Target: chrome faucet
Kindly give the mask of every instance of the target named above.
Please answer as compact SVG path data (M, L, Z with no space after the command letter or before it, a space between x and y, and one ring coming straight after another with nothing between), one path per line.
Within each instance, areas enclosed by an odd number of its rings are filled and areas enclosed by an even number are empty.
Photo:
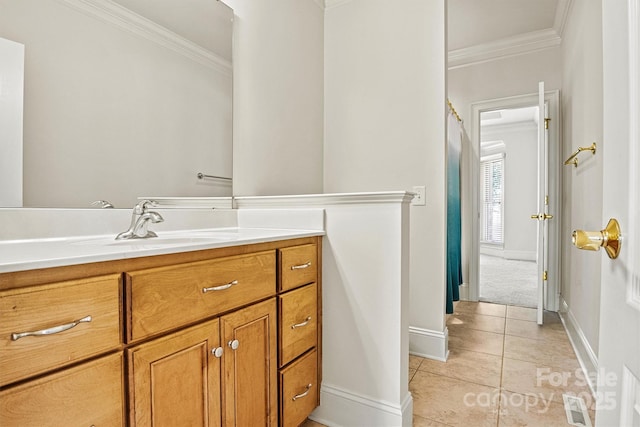
M101 208L114 208L113 204L105 200L96 200L91 203L92 206L97 206Z
M158 237L155 232L148 230L149 222L154 223L159 223L164 221L163 217L158 213L147 209L150 207L156 205L156 202L151 200L141 200L133 209L131 223L128 230L118 234L115 239L117 240L130 239L140 239L154 237Z

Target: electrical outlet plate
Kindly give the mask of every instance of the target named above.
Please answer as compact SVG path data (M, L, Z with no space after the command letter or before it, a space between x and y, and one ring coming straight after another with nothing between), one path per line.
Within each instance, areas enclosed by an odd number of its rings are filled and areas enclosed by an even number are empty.
M411 204L415 206L422 206L426 205L426 186L414 186L412 191L416 194L413 199L412 198Z

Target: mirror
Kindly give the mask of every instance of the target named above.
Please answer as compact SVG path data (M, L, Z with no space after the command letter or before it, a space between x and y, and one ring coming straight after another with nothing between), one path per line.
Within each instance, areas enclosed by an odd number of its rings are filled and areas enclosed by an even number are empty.
M24 44L23 177L23 207L70 207L89 208L94 200L106 200L118 208L131 208L139 196L183 197L231 196L232 138L232 31L233 11L219 0L0 0L0 37ZM198 178L198 172L213 177Z

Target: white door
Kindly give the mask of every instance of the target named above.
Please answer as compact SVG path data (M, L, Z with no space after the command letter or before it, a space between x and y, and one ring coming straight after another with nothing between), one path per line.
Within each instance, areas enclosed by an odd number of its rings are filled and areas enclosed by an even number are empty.
M610 259L601 251L592 255L602 257L600 320L597 392L599 403L596 413L596 426L640 426L640 170L640 139L639 135L640 113L640 20L639 16L640 0L603 1L603 82L604 138L602 142L603 168L603 219L615 218L619 220L623 241L618 259Z
M545 282L547 278L547 274L549 261L549 252L548 248L549 240L549 231L548 222L553 216L549 214L548 209L549 191L548 184L549 162L548 155L549 151L548 142L548 133L545 119L547 118L545 100L544 82L539 82L538 95L538 180L537 203L537 214L531 216L537 218L537 280L538 284L537 291L537 324L543 325L543 317L545 297Z

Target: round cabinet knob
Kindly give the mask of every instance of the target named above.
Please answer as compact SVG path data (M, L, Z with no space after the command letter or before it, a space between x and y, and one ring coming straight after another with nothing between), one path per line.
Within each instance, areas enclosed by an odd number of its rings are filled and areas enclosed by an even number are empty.
M236 350L239 346L239 341L237 340L233 340L228 342L228 346L233 350Z
M224 351L222 347L218 347L211 350L212 355L218 358L222 357Z

